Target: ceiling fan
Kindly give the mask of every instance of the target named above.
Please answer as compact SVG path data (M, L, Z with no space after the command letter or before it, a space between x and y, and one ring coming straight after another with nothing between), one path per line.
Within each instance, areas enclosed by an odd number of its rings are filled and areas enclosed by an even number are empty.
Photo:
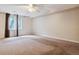
M27 7L28 11L30 12L34 12L38 10L38 7L37 6L33 4L29 4Z

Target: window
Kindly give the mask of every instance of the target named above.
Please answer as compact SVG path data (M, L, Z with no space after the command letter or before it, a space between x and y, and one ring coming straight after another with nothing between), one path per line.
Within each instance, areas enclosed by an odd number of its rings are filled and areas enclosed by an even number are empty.
M16 30L17 29L16 24L17 26L16 17L15 15L10 15L9 20L9 30Z
M22 16L18 16L18 29L21 30L22 30L23 25L22 24L23 17Z
M9 20L9 30L16 30L17 28L17 16L15 15L10 15ZM18 17L18 30L22 30L22 17Z

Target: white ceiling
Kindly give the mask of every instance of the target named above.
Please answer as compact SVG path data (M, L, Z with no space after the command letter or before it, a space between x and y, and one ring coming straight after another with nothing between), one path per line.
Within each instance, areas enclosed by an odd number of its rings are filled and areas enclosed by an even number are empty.
M34 12L29 12L26 7L29 5L25 4L20 4L16 5L18 4L10 5L9 4L7 5L3 4L5 5L0 5L0 12L6 12L4 13L8 12L6 13L17 14L31 17L34 17L47 14L60 11L66 9L73 8L79 6L78 4L38 4L34 6L38 7L38 10Z

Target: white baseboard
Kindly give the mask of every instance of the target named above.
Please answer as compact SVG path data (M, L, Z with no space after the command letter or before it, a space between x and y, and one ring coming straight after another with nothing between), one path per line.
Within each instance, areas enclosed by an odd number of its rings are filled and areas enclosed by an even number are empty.
M69 41L72 42L79 43L79 41L71 40L59 37L51 36L43 34L36 34L38 35L50 38L55 38L61 40Z

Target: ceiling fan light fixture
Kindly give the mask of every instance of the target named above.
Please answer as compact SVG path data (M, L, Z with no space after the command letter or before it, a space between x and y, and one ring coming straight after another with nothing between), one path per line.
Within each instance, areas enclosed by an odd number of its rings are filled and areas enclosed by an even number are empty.
M37 7L32 4L29 4L28 9L29 12L35 12L37 9Z
M33 12L37 10L34 8L28 8L29 13L30 12Z

